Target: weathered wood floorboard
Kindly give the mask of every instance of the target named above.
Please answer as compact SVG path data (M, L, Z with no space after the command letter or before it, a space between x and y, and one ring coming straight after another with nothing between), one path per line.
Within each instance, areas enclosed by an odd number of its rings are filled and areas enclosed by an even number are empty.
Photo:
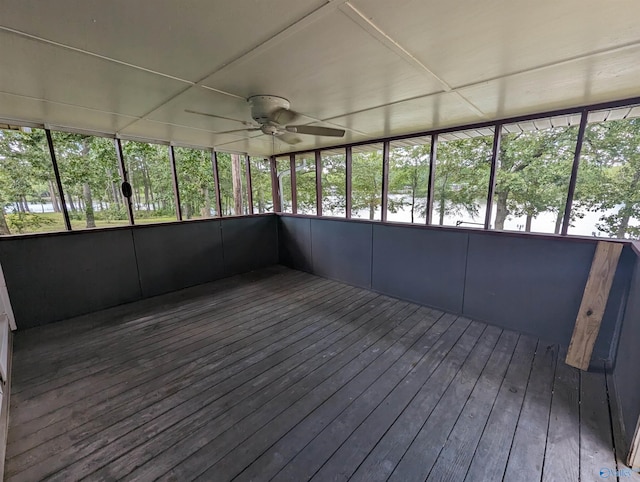
M564 363L565 349L534 338L282 267L275 267L18 333L14 347L12 407L5 470L6 480L210 480L221 481L302 480L406 481L415 480L552 481L598 480L601 468L620 469L621 455L614 453L612 432L619 442L619 426L611 427L609 379L602 373L582 373Z

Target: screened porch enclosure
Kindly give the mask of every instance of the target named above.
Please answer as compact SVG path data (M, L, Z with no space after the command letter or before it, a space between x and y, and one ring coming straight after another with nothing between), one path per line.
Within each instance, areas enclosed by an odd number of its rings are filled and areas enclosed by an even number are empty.
M640 34L638 1L438 2L367 0L271 0L130 2L1 0L0 13L0 478L7 480L397 481L544 482L640 481Z

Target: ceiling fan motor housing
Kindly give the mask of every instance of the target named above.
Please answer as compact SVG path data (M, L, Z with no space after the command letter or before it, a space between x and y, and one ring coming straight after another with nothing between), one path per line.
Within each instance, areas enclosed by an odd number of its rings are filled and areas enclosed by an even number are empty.
M254 120L260 124L268 124L271 120L271 116L277 111L281 109L290 110L290 102L286 99L280 97L267 95L257 95L247 98L251 109L251 115Z

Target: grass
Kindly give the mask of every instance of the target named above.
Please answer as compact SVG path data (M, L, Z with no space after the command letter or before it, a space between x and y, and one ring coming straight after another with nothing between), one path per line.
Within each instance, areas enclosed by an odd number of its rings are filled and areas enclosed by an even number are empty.
M19 234L49 232L54 232L67 231L62 213L34 213L42 222L37 225L25 225L20 233L16 227L11 224L11 215L7 215L7 220L12 234ZM134 213L136 224L145 224L160 223L176 221L176 216L163 216L143 217ZM105 228L130 225L128 219L122 220L107 220L95 219L96 228ZM86 219L71 219L71 224L72 230L81 230L88 229L86 226Z

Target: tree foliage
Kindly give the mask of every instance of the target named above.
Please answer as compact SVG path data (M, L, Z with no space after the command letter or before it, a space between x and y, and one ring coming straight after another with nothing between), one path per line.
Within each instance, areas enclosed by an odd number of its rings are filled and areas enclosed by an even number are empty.
M52 202L54 206L60 205L54 190L55 180L44 131L37 129L31 129L22 131L6 130L0 130L0 234L20 233L29 231L31 227L39 227L48 223L43 216L31 212L33 204L39 204L43 207L45 203Z
M389 211L395 213L401 210L409 209L411 222L415 222L416 217L425 218L426 212L430 150L430 143L392 149L390 153L389 164L389 191L388 207Z
M377 210L381 207L382 197L382 175L383 161L381 148L364 152L354 152L352 156L352 214L356 216L358 212L363 211L368 212L368 219L373 220Z
M331 216L344 216L346 212L346 154L322 153L322 200L323 214Z
M588 124L582 149L571 219L573 225L589 213L599 213L599 219L593 228L593 234L622 238L640 238L640 118ZM577 134L575 127L556 127L502 135L496 175L495 202L495 229L503 229L507 220L524 217L524 230L531 231L533 220L544 214L555 215L554 231L559 232L564 212ZM21 233L44 229L63 229L62 205L44 131L38 129L0 130L0 234ZM126 201L120 191L121 176L113 140L76 134L53 132L53 140L67 209L74 227L89 227L127 221ZM492 137L487 136L450 140L441 139L438 144L433 193L433 223L444 224L447 217L459 217L458 221L482 223L489 181ZM175 217L174 187L167 146L130 141L123 141L123 155L133 191L132 202L136 219L158 220ZM406 212L412 222L426 215L430 147L428 142L413 146L392 148L389 159L389 212ZM314 155L296 156L296 166L298 212L316 213L316 175L321 175L323 213L330 215L344 215L346 208L346 155L337 151L322 152L322 172L316 173ZM175 148L176 166L183 218L216 216L215 188L211 152L206 150ZM374 219L381 208L383 159L381 144L355 149L352 156L352 215ZM218 152L217 164L220 183L221 215L247 214L248 206L245 157ZM250 158L254 211L260 213L273 210L270 164L266 159ZM277 176L282 183L283 210L291 211L291 168L288 155L277 159Z
M254 208L254 212L260 214L273 211L273 206L270 165L269 160L257 157L251 157L250 160L251 171L252 191L253 202Z
M502 134L494 198L496 203L495 229L504 229L504 223L509 215L526 216L525 231L531 231L531 221L543 212L552 212L556 214L555 232L559 233L560 225L564 212L577 135L576 128L559 128L508 134Z
M133 193L132 200L137 218L152 217L175 216L175 203L172 177L167 146L126 140L123 144L123 153Z
M590 124L587 129L582 150L575 201L578 212L585 210L599 212L604 212L596 226L597 230L610 237L640 239L640 118L620 120Z
M462 216L464 221L464 217L468 216L473 220L464 222L484 222L481 217L481 206L486 200L490 171L492 147L492 137L476 137L475 138L452 140L439 142L438 146L434 185L434 212L437 216L438 224L443 225L445 216Z
M183 219L191 219L195 217L209 217L215 214L215 186L213 176L213 166L211 153L203 150L184 148L174 148L175 158L180 196L181 207Z

